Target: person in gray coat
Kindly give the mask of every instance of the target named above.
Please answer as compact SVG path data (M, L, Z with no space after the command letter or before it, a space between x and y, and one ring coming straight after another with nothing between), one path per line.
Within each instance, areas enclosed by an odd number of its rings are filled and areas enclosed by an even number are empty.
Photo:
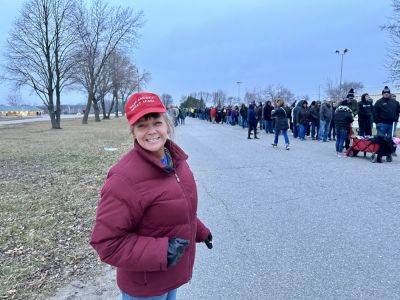
M321 106L320 111L320 124L318 136L318 141L322 140L323 142L327 142L330 123L332 120L332 106L330 101L324 101Z

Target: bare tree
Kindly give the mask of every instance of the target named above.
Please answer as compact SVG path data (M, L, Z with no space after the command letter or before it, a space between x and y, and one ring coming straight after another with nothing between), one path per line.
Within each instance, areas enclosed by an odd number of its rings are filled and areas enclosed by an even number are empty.
M287 103L291 103L295 101L295 96L294 94L291 90L287 88L282 85L275 86L271 85L269 85L266 89L262 91L263 97L267 100L274 101L278 99L282 99L286 101Z
M193 93L197 95L193 97L197 99L203 100L206 106L208 106L212 104L212 94L208 92L202 91L201 92L195 93Z
M16 106L25 105L22 103L21 96L19 93L19 92L11 92L7 97L7 104L11 106Z
M252 92L249 92L247 90L244 96L244 99L245 103L249 104L254 103L256 103L258 98L256 93Z
M221 106L225 105L226 101L226 97L227 99L225 92L221 90L217 90L212 93L212 97L213 103L215 106Z
M326 93L329 99L338 101L344 99L351 88L353 88L355 91L360 90L365 86L360 82L348 82L350 81L343 82L341 86L337 85L335 85L332 81L328 79L326 85Z
M109 117L107 114L105 98L107 94L111 92L112 89L111 64L108 63L103 69L100 74L99 78L97 82L97 85L95 97L96 101L100 103L101 108L103 116L103 119L108 119Z
M53 129L60 129L61 95L62 89L71 82L73 62L71 58L75 45L74 41L75 35L72 28L72 15L75 5L75 0L29 0L23 7L20 15L16 21L7 41L6 62L5 68L7 73L6 78L14 83L17 89L23 86L28 87L39 96L49 113ZM56 101L54 101L54 92L56 92Z
M173 104L173 100L171 95L165 93L161 95L161 100L166 108L168 108Z
M136 45L138 38L138 31L141 27L143 23L143 16L142 12L135 13L131 8L113 7L108 5L101 0L93 0L91 7L87 7L84 2L78 7L76 15L76 25L79 42L79 52L77 53L76 60L79 64L77 82L84 88L87 93L87 102L85 112L82 121L83 124L87 124L90 110L93 103L93 105L96 121L100 121L98 101L95 97L98 86L98 81L107 61L112 53L119 47L126 45Z
M121 112L123 116L125 114L124 107L126 102L128 98L135 90L140 91L142 87L146 86L149 81L151 80L151 76L150 72L145 71L141 72L133 63L129 62L124 69L124 74L120 88L120 93L122 101L121 106Z
M400 0L392 0L393 15L391 17L389 23L381 27L383 30L387 31L391 39L391 46L389 49L387 57L387 66L389 70L389 79L394 82L398 84L400 80Z

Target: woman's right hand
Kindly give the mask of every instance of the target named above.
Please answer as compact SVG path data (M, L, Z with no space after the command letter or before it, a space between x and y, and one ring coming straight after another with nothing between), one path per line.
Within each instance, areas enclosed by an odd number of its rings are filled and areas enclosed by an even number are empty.
M167 265L168 267L176 265L180 259L183 255L185 248L189 245L189 241L184 239L178 238L170 238L169 241L168 245L167 258Z

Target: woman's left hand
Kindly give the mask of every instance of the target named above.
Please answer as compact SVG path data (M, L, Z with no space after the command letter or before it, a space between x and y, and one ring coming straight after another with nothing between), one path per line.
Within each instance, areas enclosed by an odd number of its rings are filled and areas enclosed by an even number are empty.
M208 248L208 249L212 249L213 248L212 239L212 234L210 233L204 242Z

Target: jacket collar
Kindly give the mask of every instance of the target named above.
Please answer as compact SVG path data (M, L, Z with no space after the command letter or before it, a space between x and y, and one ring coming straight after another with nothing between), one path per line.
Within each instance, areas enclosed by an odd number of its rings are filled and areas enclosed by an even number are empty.
M165 144L165 147L170 151L172 158L174 166L175 167L177 167L181 162L186 161L188 157L186 153L177 145L172 141L168 139ZM161 160L149 151L142 148L136 140L135 139L133 151L137 153L141 158L154 165L160 168L160 169L164 169L164 165L162 164Z

